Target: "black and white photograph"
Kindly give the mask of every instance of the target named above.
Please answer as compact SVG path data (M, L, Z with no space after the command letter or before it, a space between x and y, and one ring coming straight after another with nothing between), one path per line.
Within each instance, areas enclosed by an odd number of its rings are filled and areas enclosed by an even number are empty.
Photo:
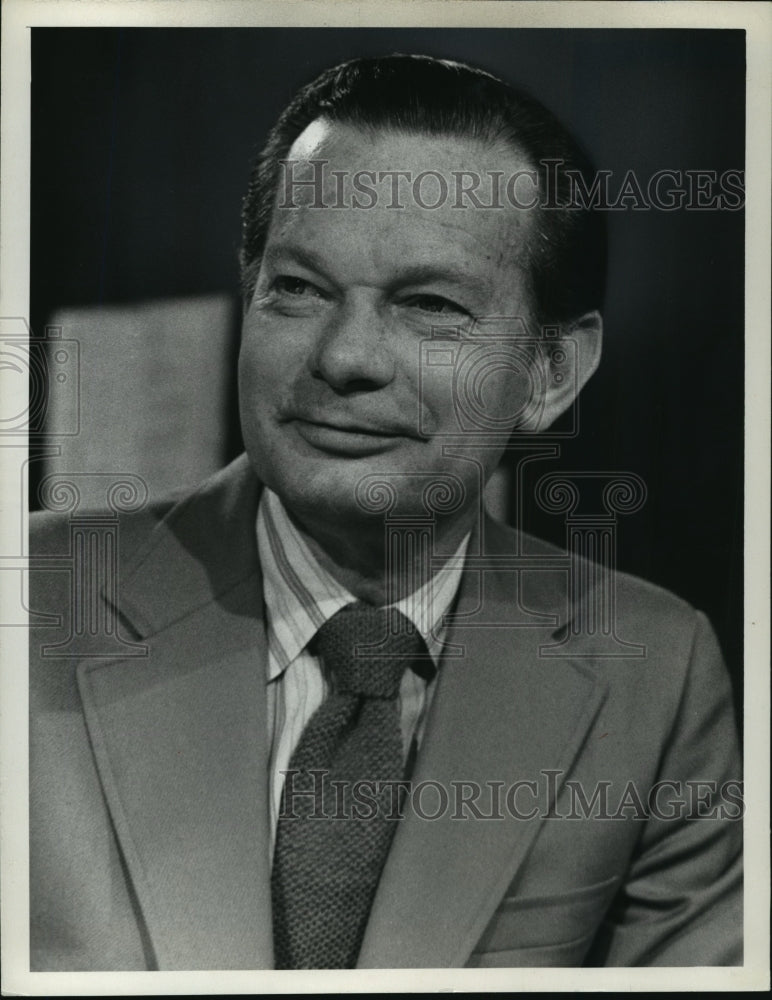
M415 990L764 989L769 987L768 739L770 9L762 4L285 3L155 4L10 3L3 8L2 461L3 966L4 994L409 991Z

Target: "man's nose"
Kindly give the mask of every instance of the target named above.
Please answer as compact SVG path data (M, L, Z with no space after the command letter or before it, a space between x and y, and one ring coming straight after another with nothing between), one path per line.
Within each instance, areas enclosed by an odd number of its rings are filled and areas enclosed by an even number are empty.
M351 392L361 390L371 390L385 386L393 379L395 372L394 360L388 341L386 325L374 304L361 302L344 302L329 318L316 343L311 360L312 373L315 377L323 379L338 392Z

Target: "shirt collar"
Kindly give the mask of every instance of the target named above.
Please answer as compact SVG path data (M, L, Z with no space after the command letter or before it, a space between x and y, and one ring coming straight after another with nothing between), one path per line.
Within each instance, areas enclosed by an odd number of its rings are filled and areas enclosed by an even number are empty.
M287 513L278 496L266 487L261 494L257 517L257 541L263 576L268 625L268 681L275 679L297 658L325 621L356 598L320 564ZM443 618L456 596L469 539L468 533L446 564L421 587L395 604L420 632L436 665L442 649Z

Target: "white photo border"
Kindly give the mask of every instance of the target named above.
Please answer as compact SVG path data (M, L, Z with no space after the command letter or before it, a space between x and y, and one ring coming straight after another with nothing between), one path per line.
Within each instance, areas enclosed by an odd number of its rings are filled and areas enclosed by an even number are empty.
M27 654L24 628L4 629L0 679L2 791L2 985L4 995L96 995L378 992L431 992L439 990L520 991L760 990L769 988L769 614L769 553L770 191L772 187L770 85L772 10L766 3L528 2L473 0L273 0L36 0L5 0L2 10L2 200L0 207L0 316L29 317L30 29L37 26L236 27L494 27L741 28L747 32L746 134L746 245L745 700L744 704L746 833L745 966L736 968L357 970L342 972L231 972L33 973L29 972ZM24 519L14 463L3 448L0 452L1 541ZM0 590L0 609L8 593Z

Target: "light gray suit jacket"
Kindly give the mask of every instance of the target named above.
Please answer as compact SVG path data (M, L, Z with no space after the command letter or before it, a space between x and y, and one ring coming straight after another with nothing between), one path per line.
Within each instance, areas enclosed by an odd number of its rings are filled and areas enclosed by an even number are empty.
M513 551L515 533L488 521L471 543L493 557L490 570L465 573L449 642L464 646L465 655L444 661L413 780L436 782L451 794L446 811L431 821L409 810L398 828L374 902L358 966L395 967L736 964L742 961L741 822L727 818L580 818L548 818L526 785L510 801L522 815L538 804L540 814L524 820L507 807L506 793L518 781L554 782L552 802L559 817L572 813L569 781L579 782L586 797L607 781L611 814L631 781L643 799L658 780L723 782L740 777L729 684L715 640L704 615L656 587L619 573L616 583L619 635L646 646L645 658L600 658L591 636L579 640L568 657L544 657L538 650L561 635L577 610L566 602L566 569L549 562L558 550L520 535L529 554L545 558L544 568L521 574L495 568L495 555ZM71 574L43 569L31 573L31 608L62 617L61 629L33 629L31 652L31 964L32 970L255 969L272 967L263 606L254 528L259 486L244 456L182 502L125 517L120 524L120 578L99 601L118 605L122 637L142 645L147 655L119 657L44 655L43 650L67 635L71 610ZM476 818L458 804L459 782L500 783L501 818ZM34 519L33 553L66 555L70 544L66 517L46 514ZM527 627L507 625L523 610L546 617ZM421 802L426 813L439 811L429 793ZM477 809L489 816L489 799L481 798Z

